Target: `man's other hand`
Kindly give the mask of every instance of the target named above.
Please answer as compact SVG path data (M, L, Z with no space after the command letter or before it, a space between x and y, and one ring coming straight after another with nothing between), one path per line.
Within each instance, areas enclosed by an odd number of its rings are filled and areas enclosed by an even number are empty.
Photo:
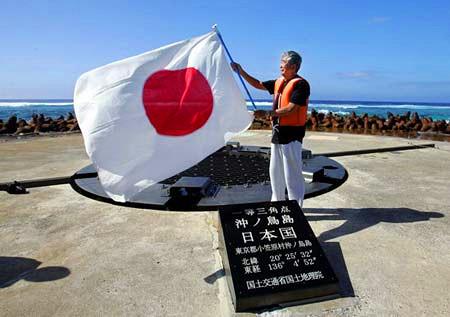
M266 118L267 114L267 112L263 110L257 110L255 111L254 112L254 116L257 120L258 119Z

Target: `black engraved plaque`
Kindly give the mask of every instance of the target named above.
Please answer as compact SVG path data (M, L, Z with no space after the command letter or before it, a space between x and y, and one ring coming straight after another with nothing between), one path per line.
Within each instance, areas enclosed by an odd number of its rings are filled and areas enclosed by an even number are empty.
M224 206L219 209L220 222L222 229L220 235L220 249L226 276L232 299L237 312L260 309L264 307L314 301L337 296L339 291L338 280L310 226L297 202L293 201L232 205Z

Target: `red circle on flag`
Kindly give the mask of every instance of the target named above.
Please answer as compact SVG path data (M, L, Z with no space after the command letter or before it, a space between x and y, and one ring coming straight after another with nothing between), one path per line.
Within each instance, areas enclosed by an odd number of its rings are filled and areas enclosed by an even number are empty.
M156 130L158 134L172 136L181 136L189 134L201 128L207 121L212 113L213 105L213 96L211 88L207 80L200 71L194 68L190 67L178 70L162 70L154 73L145 81L143 92L143 102L147 117Z

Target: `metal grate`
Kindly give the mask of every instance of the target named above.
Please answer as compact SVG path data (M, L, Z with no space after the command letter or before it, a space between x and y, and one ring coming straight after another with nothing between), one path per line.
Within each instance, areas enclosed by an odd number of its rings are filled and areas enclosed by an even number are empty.
M236 152L224 150L214 153L196 165L160 183L172 185L183 176L198 177L210 177L213 181L222 186L229 186L251 184L270 182L269 175L269 156L261 153L251 152L244 154L240 152Z

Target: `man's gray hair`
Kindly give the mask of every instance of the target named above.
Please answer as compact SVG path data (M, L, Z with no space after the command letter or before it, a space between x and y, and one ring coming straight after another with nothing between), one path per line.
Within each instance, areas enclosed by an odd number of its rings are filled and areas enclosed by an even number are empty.
M297 65L297 71L299 70L302 62L302 58L299 53L298 53L294 51L288 51L283 53L282 52L281 58L282 60L286 60L287 64L290 65Z

